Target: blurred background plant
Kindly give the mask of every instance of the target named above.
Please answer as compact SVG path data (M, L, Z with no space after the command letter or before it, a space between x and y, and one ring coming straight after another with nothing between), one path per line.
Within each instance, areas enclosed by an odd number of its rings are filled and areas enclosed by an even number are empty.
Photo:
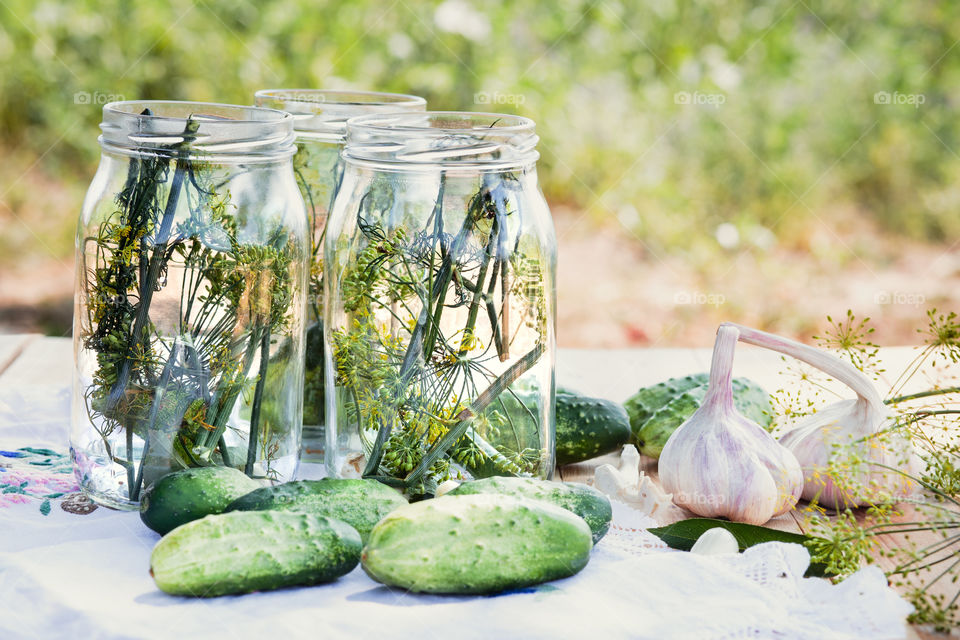
M385 90L423 95L431 108L513 112L535 118L542 139L541 184L555 212L560 248L559 335L561 346L709 344L718 319L735 320L794 336L808 336L822 315L846 308L875 317L878 343L914 342L917 306L955 307L960 295L960 122L955 116L960 78L960 4L923 0L908 3L778 0L769 3L584 0L521 4L504 0L279 0L251 1L5 0L0 4L0 296L0 330L69 331L73 232L83 195L96 167L100 108L109 99L191 99L250 104L255 89L281 86Z

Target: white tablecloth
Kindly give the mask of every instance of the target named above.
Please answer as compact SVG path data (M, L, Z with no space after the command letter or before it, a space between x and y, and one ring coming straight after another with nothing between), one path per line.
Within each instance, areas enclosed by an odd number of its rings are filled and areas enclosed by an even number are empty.
M571 637L676 639L781 638L905 638L904 619L911 608L887 586L881 570L868 567L839 585L802 577L809 559L805 548L771 542L735 556L711 557L649 549L643 540L617 531L599 543L587 567L577 576L519 592L487 597L449 597L413 595L379 586L358 569L329 585L202 600L168 596L156 589L148 573L150 550L159 537L141 524L138 514L99 509L81 516L62 510L60 498L42 498L46 485L35 491L29 479L19 490L0 495L0 638L287 638L477 638L567 638ZM0 390L0 452L0 465L15 462L16 448L26 446L66 451L70 396L64 384L18 385L7 380ZM38 467L32 477L40 479L49 467Z

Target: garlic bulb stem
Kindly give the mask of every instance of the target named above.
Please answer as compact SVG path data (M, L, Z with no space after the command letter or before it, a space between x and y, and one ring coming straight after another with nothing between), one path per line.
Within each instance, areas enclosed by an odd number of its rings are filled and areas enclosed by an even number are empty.
M851 364L833 355L807 345L779 336L733 323L726 322L721 325L738 329L740 341L776 351L805 362L829 375L849 387L857 394L874 406L882 406L883 402L875 387L865 375Z
M734 358L734 354L740 333L738 327L721 325L718 330L713 351L709 379L708 390L704 398L703 404L715 403L726 409L734 409L733 396L729 391L732 387L732 366Z

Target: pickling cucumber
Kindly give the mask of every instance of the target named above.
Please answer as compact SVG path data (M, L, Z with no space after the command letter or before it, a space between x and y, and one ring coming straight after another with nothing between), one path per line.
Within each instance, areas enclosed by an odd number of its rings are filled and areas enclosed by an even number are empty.
M223 512L232 501L262 486L235 468L218 466L185 469L163 476L146 491L140 503L140 517L149 528L163 535L181 525L208 515Z
M671 434L699 408L706 394L709 378L706 372L678 378L673 378L641 389L626 401L625 406L633 436L641 453L657 459ZM735 406L744 416L766 428L772 423L773 412L770 397L760 385L747 378L733 378L732 383Z
M569 482L555 482L530 478L504 477L492 477L463 483L445 495L502 494L545 501L568 510L584 519L590 528L594 545L608 532L612 517L612 508L609 499L601 492L585 484Z
M618 450L630 439L631 434L629 417L621 404L605 399L589 397L572 391L558 390L556 397L556 465L562 465L580 462Z
M400 507L374 526L360 563L371 578L384 584L417 592L456 594L484 594L519 588L574 575L588 563L592 546L590 529L582 519L569 511L546 502L504 495L448 495Z
M359 562L362 546L358 532L342 521L313 514L270 511L254 511L213 515L185 524L163 537L154 548L150 560L151 574L159 588L168 594L208 597L327 582L350 572Z
M366 541L370 531L381 518L399 506L407 504L406 499L397 491L373 479L349 479L326 478L319 480L303 480L257 489L233 501L224 511L279 510L305 512L332 517L348 523L360 533L362 539Z

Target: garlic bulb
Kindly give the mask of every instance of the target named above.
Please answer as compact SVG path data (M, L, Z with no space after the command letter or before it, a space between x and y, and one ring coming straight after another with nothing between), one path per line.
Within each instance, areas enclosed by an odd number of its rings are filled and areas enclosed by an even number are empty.
M713 353L708 391L699 409L670 436L659 459L659 474L664 490L673 494L674 503L704 517L726 516L731 520L759 525L778 515L790 510L797 502L804 483L800 466L793 454L781 445L765 430L739 413L734 406L731 378L733 357L739 333L735 327L724 325L718 331Z
M896 418L883 402L870 380L852 365L826 352L779 336L729 323L740 332L740 341L771 349L799 359L824 372L850 387L857 395L856 399L838 401L801 420L780 437L780 443L792 451L800 462L804 475L803 499L816 501L823 506L836 509L894 500L910 494L914 485L905 475L883 467L901 468L908 472L916 471L917 460L908 436L896 428Z

